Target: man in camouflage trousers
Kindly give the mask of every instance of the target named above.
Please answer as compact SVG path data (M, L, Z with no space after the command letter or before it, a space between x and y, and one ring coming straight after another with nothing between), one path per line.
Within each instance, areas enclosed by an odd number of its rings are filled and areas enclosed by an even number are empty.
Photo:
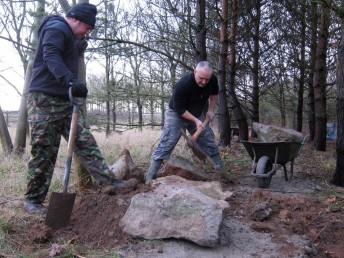
M39 29L39 43L35 59L29 88L28 101L28 111L31 130L31 158L28 164L28 182L24 205L25 210L30 213L41 213L45 211L43 204L49 189L60 144L61 136L68 139L73 108L69 99L68 92L71 87L72 97L86 98L88 91L85 84L77 79L78 59L88 45L84 38L95 26L97 10L93 4L84 3L75 5L67 14L66 19L59 16L50 16L45 19ZM80 158L83 165L94 178L97 184L116 187L126 187L125 182L113 180L110 170L99 149L96 142L89 129L81 117L78 122L75 148L75 152Z

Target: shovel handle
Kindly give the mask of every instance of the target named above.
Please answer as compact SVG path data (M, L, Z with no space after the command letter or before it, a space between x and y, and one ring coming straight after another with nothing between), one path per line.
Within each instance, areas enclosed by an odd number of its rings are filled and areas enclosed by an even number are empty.
M197 129L195 133L191 136L191 139L194 141L196 141L200 134L202 133L203 129ZM203 128L205 128L209 122L209 117L206 117L204 121L203 122Z
M79 114L80 106L81 105L83 100L79 98L73 98L72 94L72 90L70 86L68 93L70 100L73 105L73 110L70 127L68 142L67 149L67 159L65 165L63 183L63 192L67 194L67 191L69 180L71 168L73 154L75 147L76 138L77 132L78 118Z
M67 194L67 191L69 179L71 168L72 158L75 147L75 140L77 132L77 127L79 110L79 106L77 105L73 105L73 110L71 122L70 127L68 142L67 149L67 159L65 165L64 175L63 184L63 192Z

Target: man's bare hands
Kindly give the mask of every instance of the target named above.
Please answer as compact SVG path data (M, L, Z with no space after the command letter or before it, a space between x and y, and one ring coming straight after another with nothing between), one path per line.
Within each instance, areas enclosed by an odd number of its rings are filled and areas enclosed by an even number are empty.
M198 119L195 121L195 122L197 130L197 131L200 130L198 131L203 131L204 130L204 126L202 121Z

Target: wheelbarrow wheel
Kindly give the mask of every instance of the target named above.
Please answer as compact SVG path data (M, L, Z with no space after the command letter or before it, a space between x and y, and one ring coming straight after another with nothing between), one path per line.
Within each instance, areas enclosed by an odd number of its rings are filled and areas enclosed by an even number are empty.
M269 157L267 156L262 156L258 161L256 169L256 173L259 175L261 175L266 174L272 170L273 164ZM267 177L257 177L258 187L263 188L268 188L271 182L271 179L272 175L271 175Z

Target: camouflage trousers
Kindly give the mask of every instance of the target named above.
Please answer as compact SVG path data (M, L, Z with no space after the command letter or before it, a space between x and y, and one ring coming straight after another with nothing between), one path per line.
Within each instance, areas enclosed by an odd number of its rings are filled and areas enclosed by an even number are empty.
M26 200L36 203L42 203L45 199L50 185L62 135L68 141L72 111L72 107L70 102L57 97L49 96L42 93L29 93L28 98L28 112L31 131L31 158L28 164L28 182L26 196ZM98 147L96 142L82 116L79 116L75 148L75 154L77 154L82 164L100 185L111 183L112 179L109 168Z

